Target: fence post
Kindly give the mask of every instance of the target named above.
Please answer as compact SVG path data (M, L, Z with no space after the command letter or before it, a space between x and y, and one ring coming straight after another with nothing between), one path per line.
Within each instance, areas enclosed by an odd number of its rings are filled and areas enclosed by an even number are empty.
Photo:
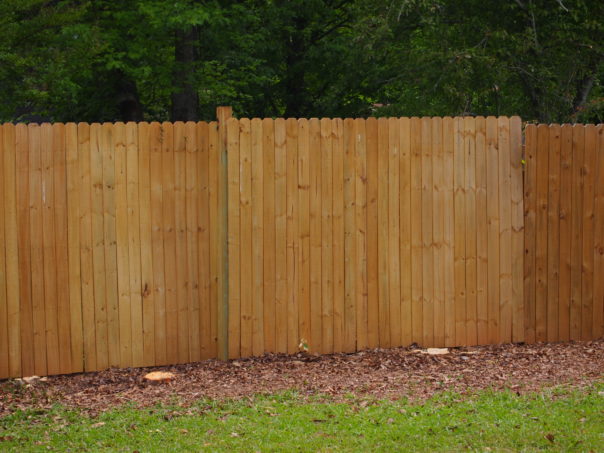
M228 319L229 285L228 280L229 276L228 261L228 180L227 133L227 122L232 116L232 107L226 106L218 106L216 113L218 122L220 161L219 186L218 195L220 222L218 239L220 243L220 255L218 259L220 270L218 274L218 308L217 313L218 331L218 358L222 360L228 360L228 346L229 342L228 333Z

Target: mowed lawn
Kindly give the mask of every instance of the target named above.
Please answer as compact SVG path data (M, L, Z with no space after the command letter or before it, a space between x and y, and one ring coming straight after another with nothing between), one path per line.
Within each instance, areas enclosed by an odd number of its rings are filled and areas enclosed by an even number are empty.
M549 389L521 396L508 391L485 391L471 395L443 394L421 403L364 399L349 396L337 402L326 396L303 398L293 393L219 402L205 400L191 403L189 407L163 406L141 409L122 407L91 417L84 413L59 407L50 410L18 411L0 420L0 451L214 451L454 451L465 450L488 451L604 451L604 382L581 390Z

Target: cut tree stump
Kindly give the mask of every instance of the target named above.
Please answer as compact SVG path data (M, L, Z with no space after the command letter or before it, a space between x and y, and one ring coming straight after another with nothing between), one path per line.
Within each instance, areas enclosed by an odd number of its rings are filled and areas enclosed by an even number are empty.
M145 375L144 379L148 382L156 384L169 382L174 379L175 375L170 372L157 371L151 372Z

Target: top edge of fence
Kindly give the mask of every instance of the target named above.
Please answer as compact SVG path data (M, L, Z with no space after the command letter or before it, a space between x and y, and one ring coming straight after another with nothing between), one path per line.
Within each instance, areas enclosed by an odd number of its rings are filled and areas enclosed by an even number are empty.
M604 123L541 123L529 121L522 121L521 116L491 115L485 116L481 115L431 116L395 116L373 117L311 117L307 118L291 117L230 117L226 121L248 121L252 122L279 121L291 122L338 121L346 122L355 121L377 121L404 120L414 121L429 120L458 120L473 119L477 120L500 119L506 119L523 122L524 128L535 127L602 127ZM172 126L201 125L199 124L210 125L218 123L218 120L202 121L135 121L77 122L73 121L65 122L8 122L0 123L0 127L43 127L54 126L77 127L84 126L105 127L109 125L120 126Z
M598 124L590 123L531 123L526 123L525 126L526 129L533 128L549 128L547 129L556 128L589 128L604 129L604 123L596 123Z
M467 119L465 118L482 119L494 118L498 119L502 118L513 119L522 119L517 115L509 116L501 115L497 116L493 115L484 116L480 115L436 116L395 116L373 117L311 117L307 118L291 117L266 117L262 118L258 117L249 117L231 118L240 121L242 120L247 121L259 121L271 120L275 121L279 120L284 121L321 121L328 120L351 121L365 120L368 121L390 120L415 119L417 120L428 119L432 120L437 119Z

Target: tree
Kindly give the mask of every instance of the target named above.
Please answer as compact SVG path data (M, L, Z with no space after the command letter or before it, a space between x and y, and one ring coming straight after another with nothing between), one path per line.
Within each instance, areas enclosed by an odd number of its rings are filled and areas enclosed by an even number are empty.
M0 121L116 121L213 119L216 105L232 105L237 116L346 116L395 115L518 114L527 120L554 121L602 121L604 117L604 40L604 4L599 0L460 0L227 0L134 0L126 2L77 0L3 0L0 7Z

